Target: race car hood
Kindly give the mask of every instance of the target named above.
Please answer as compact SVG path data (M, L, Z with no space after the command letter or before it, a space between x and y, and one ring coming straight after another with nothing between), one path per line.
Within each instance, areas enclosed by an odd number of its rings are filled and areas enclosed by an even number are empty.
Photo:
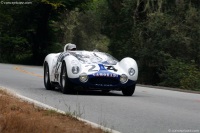
M80 63L85 64L95 64L93 63L99 64L112 65L116 65L118 62L119 61L110 55L106 53L93 51L70 51L69 53L77 58L80 62Z

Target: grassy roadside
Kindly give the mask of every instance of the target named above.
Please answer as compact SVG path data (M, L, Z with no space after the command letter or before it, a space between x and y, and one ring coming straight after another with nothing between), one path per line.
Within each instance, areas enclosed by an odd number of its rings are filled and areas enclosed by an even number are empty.
M92 132L99 133L103 133L105 132L100 129L94 128L87 124L74 118L69 115L63 115L51 110L44 110L32 104L30 104L15 97L0 89L0 133L19 133L17 132L24 133L94 133Z

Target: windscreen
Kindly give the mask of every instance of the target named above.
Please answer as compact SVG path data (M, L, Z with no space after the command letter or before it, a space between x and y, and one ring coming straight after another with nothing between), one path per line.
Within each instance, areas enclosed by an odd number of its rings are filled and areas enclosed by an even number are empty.
M93 64L91 63L104 64L113 65L117 64L118 60L114 58L114 57L109 54L101 52L84 51L71 51L70 53L78 59L81 63L86 64Z

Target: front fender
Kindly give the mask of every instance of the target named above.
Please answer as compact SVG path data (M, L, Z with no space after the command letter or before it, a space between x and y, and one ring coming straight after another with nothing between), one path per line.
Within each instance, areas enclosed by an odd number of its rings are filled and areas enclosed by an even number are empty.
M119 66L124 70L129 78L130 79L134 81L136 81L138 77L138 66L135 60L129 57L125 57L127 58L123 58L119 63ZM130 68L134 68L135 72L136 73L132 76L130 76L128 71Z
M71 55L67 56L66 56L63 61L65 61L66 66L67 70L68 77L71 78L75 78L79 77L80 73L82 70L80 61L75 57ZM72 67L74 67L75 66L79 67L79 73L75 74L72 73Z

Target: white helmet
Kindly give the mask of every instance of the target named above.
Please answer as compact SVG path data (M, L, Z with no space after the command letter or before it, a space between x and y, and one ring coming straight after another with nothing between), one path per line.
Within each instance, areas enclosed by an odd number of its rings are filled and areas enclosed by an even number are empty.
M68 51L72 50L76 50L76 45L74 44L69 43L64 46L64 51L67 51L70 50Z

